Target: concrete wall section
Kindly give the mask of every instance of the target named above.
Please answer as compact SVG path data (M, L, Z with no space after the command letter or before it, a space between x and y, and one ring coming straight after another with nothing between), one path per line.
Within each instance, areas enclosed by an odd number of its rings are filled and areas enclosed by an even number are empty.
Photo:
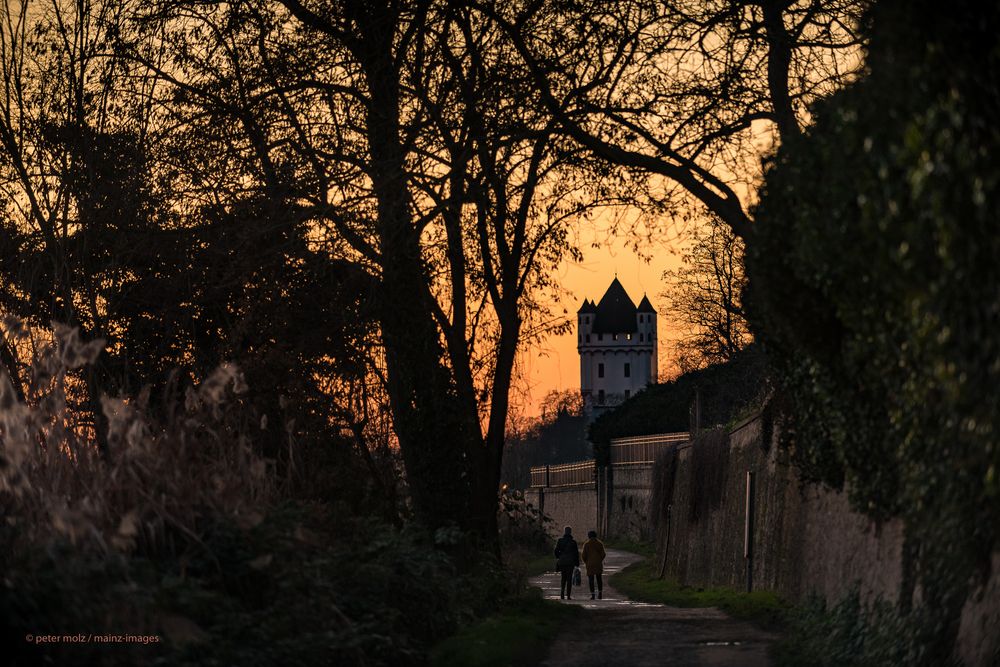
M608 537L648 541L653 539L650 517L650 507L652 492L652 464L624 464L613 466L609 488L610 495L608 517L605 532Z
M902 557L904 531L902 521L894 520L879 525L862 515L851 510L846 494L815 486L810 486L803 490L802 507L802 552L803 566L798 587L800 594L815 592L829 599L840 599L854 583L859 586L863 598L881 597L894 603L898 601L903 578Z
M619 464L598 471L597 484L529 489L526 500L549 516L548 531L557 537L568 524L580 540L593 528L607 538L655 539L658 565L666 574L690 586L726 586L745 590L747 579L744 539L748 471L753 472L754 488L752 588L770 590L795 603L814 593L834 604L857 588L866 602L878 598L897 603L903 584L903 523L897 520L879 524L852 510L846 494L822 486L804 485L777 445L765 446L761 419L751 417L728 433L707 433L695 441L661 449L655 464ZM1000 556L996 554L988 580L979 582L963 609L957 650L967 665L1000 664Z
M598 528L597 507L597 491L594 485L580 485L563 487L533 488L526 491L526 500L541 511L549 520L546 524L546 528L550 535L557 537L562 535L564 526L572 526L574 536L585 539L587 531Z
M595 529L602 537L630 539L648 541L654 539L650 512L652 493L652 464L617 464L609 468L599 469L596 484L571 486L533 487L526 491L526 500L551 520L548 529L554 535L560 534L565 525L572 525L575 532Z

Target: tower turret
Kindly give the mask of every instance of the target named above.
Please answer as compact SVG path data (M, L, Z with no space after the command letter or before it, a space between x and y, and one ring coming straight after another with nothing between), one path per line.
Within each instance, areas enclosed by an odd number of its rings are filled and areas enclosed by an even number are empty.
M637 309L637 325L640 344L645 344L651 347L651 356L649 366L646 370L649 383L656 383L658 379L658 350L657 327L657 313L645 293Z

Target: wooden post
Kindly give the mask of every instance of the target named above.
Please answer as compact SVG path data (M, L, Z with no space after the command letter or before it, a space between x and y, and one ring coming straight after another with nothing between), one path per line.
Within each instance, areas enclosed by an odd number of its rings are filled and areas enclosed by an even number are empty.
M658 573L658 578L662 579L665 573L666 562L668 555L670 543L670 533L672 526L672 504L668 504L666 511L666 521L665 536L663 550L663 554Z
M615 489L614 486L614 464L607 466L606 471L605 510L606 508L605 520L606 524L604 530L607 537L612 537L611 531L614 508L613 503Z
M747 470L746 475L745 529L744 534L744 556L746 564L746 588L747 592L752 592L753 562L753 543L754 521L754 472Z
M604 535L603 527L604 523L603 498L605 490L605 486L604 471L602 467L597 467L597 513L596 530L598 530L603 539Z
M696 387L695 402L695 431L696 435L700 434L701 428L701 410L700 387Z

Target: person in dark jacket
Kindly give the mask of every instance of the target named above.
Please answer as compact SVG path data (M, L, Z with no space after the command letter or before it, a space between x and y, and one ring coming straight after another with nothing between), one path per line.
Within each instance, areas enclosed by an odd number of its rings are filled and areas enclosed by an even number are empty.
M566 526L564 530L564 534L557 542L554 552L557 560L556 565L561 576L560 599L571 599L573 570L580 565L580 556L578 546L572 535L572 527Z

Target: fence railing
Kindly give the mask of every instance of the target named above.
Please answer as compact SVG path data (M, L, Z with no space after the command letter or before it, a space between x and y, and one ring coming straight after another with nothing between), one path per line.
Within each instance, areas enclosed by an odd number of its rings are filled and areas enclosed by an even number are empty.
M612 464L640 464L653 463L657 453L667 446L687 442L689 438L689 432L679 432L675 433L660 434L611 439L610 460Z
M657 453L667 446L689 441L689 434L684 432L611 439L610 459L612 464L648 464L654 462ZM530 467L530 486L534 488L582 485L594 483L596 476L595 460L545 466Z
M595 462L590 460L573 463L533 467L530 470L531 487L558 487L593 484L595 479Z

